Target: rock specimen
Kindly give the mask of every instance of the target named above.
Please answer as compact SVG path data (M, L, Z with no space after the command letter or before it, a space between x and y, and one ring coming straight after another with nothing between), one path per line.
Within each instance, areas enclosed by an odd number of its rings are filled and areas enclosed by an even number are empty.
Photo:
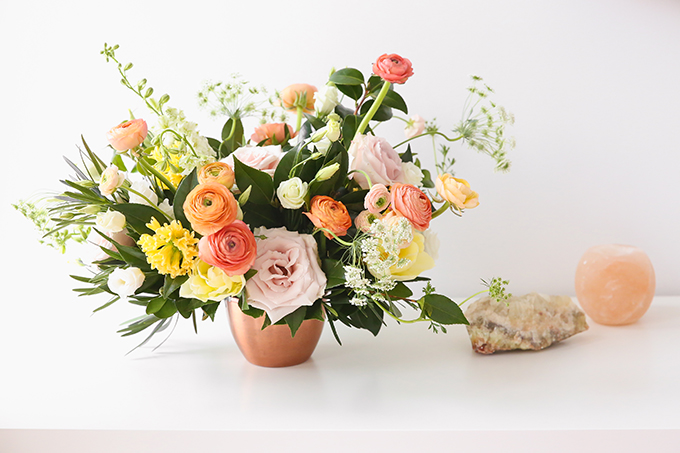
M531 293L524 296L510 298L507 302L498 302L488 297L477 300L469 306L465 314L471 324L467 327L474 352L485 354L491 354L495 352L519 349L526 350L539 350L588 329L584 313L566 296L547 296L536 293Z
M651 304L655 291L655 273L651 262L645 252L635 246L612 244L592 247L586 251L577 267L575 282L576 295L583 310L596 322L607 325L622 325L634 323L642 317Z

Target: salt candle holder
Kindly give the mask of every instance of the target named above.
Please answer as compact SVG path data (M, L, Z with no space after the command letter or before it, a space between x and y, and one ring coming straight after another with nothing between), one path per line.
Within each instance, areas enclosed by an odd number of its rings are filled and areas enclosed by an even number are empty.
M614 244L594 246L585 252L577 267L575 282L576 295L583 310L597 323L607 325L622 325L631 324L639 320L649 308L655 293L655 273L651 262L645 252L634 246Z

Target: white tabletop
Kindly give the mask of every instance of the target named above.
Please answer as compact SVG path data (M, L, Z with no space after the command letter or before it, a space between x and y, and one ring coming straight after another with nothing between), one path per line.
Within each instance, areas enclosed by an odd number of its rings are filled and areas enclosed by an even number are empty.
M601 326L588 319L591 329L540 352L511 352L484 356L472 352L465 327L452 325L448 334L433 334L423 325L388 325L376 339L369 332L338 327L344 346L337 345L327 327L311 360L299 366L275 369L262 368L246 363L231 338L225 312L220 310L214 323L199 323L199 335L194 335L190 322L180 322L171 338L154 353L148 347L123 355L142 338L118 339L111 316L105 312L78 320L78 324L49 323L49 315L33 319L22 317L19 309L4 319L0 337L2 370L0 384L0 445L41 430L43 439L77 432L91 436L99 430L118 430L132 435L159 430L229 432L300 430L418 431L431 430L441 433L491 432L508 442L512 432L552 432L552 440L571 430L606 433L635 430L645 436L667 436L677 443L680 430L680 355L676 349L680 341L680 297L657 297L644 317L635 325L616 327ZM53 307L55 317L63 316L63 303ZM68 309L82 315L83 305Z

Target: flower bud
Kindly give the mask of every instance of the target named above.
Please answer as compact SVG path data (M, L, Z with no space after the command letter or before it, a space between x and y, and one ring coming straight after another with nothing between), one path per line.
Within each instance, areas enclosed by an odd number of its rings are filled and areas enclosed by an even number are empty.
M332 142L334 142L338 140L340 136L341 132L340 124L340 120L339 116L335 114L330 114L328 118L326 137Z
M340 164L336 162L334 164L321 168L317 173L314 179L319 182L328 180L337 172L340 167Z

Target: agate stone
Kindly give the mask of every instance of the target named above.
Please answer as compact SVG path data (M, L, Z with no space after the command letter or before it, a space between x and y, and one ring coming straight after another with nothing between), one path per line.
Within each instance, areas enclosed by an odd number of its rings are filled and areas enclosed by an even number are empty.
M655 273L651 262L645 252L635 246L613 244L594 246L585 252L576 269L575 284L576 295L583 310L597 323L608 325L624 325L634 323L642 317L651 304L655 290Z
M519 297L511 297L507 302L498 302L488 297L477 300L468 307L465 314L470 324L467 328L474 351L484 354L516 349L527 350L539 350L588 329L585 315L568 296L548 296L534 293Z

